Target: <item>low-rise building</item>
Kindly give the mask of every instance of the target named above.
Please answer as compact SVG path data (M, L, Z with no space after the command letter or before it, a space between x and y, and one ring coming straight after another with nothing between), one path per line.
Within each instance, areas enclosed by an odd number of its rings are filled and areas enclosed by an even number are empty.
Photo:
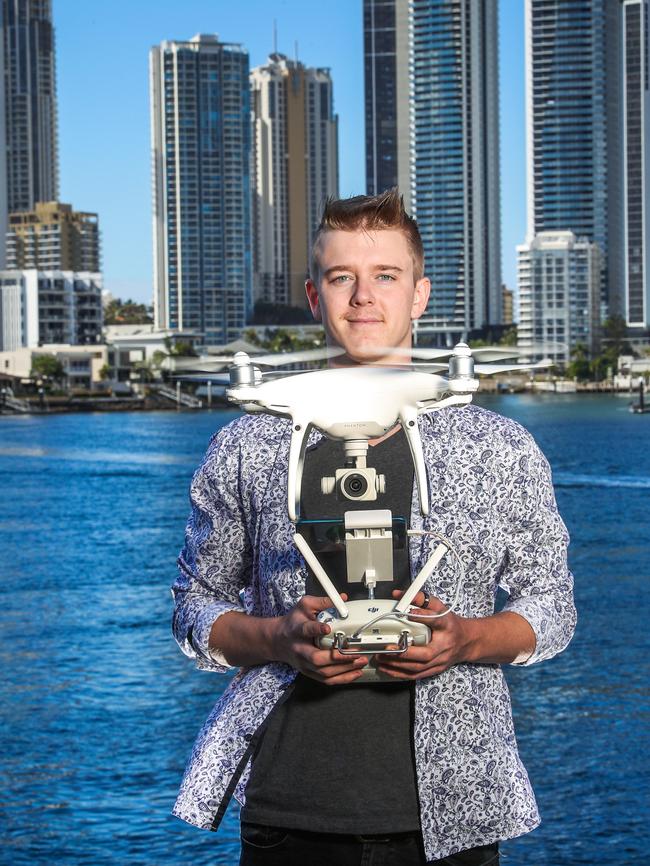
M33 348L51 343L77 345L95 344L101 341L103 314L101 295L102 283L101 273L95 272L17 270L0 271L0 351L9 351L21 348Z
M180 331L168 329L156 330L153 324L122 324L105 326L104 339L108 347L107 363L110 369L111 380L119 382L142 379L143 370L148 364L150 372L154 377L158 377L163 369L169 370L174 367L168 362L175 345L181 343L193 346L201 341L203 335L193 330Z
M65 344L47 344L37 347L23 347L8 351L0 351L0 379L13 382L18 385L32 378L34 358L40 355L50 355L60 362L63 370L63 381L59 384L71 389L90 389L102 385L103 369L107 362L107 349L105 345L83 346L76 346Z

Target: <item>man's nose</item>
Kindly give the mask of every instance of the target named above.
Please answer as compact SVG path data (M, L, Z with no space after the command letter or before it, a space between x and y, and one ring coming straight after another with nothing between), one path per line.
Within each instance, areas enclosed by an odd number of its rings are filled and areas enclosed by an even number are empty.
M361 305L372 304L374 301L374 293L371 279L363 276L358 276L354 285L354 291L351 300L352 303L356 305Z

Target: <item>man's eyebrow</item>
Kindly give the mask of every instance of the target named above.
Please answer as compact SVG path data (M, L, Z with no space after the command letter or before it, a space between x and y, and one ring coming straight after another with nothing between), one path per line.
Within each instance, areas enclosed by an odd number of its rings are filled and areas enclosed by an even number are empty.
M354 270L354 266L342 264L343 265L335 265L323 271L323 276L328 276L336 272L349 271ZM404 272L402 268L396 265L383 264L379 264L372 267L373 271L392 271L400 273Z
M334 272L343 271L348 271L353 270L353 267L350 265L341 264L343 265L335 265L323 271L323 276L328 276Z

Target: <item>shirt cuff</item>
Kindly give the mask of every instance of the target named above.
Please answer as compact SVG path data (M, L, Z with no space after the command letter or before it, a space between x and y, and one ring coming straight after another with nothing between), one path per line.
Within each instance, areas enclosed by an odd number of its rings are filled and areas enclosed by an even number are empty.
M230 602L215 601L203 609L197 618L192 629L191 644L197 655L197 667L203 669L224 672L235 667L228 662L221 650L209 648L209 638L213 625L223 614L233 611L245 612L241 606Z

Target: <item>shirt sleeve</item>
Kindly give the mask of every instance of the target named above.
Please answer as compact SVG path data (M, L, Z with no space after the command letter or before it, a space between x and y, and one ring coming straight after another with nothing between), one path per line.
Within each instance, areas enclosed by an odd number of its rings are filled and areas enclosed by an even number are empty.
M530 436L526 432L523 446L518 449L516 461L508 473L505 509L507 542L506 566L499 581L508 588L509 598L503 609L519 614L529 622L536 636L536 647L530 656L516 659L514 664L527 665L553 657L567 646L573 635L576 623L576 613L573 594L573 579L567 564L568 533L557 509L549 464Z
M208 648L208 641L213 624L224 612L243 611L239 593L250 581L252 555L240 491L240 449L230 428L225 427L213 438L203 462L194 475L190 488L191 513L186 528L184 545L178 559L179 574L172 588L174 603L172 628L175 639L183 652L196 660L197 668L222 672L231 668L222 653Z

